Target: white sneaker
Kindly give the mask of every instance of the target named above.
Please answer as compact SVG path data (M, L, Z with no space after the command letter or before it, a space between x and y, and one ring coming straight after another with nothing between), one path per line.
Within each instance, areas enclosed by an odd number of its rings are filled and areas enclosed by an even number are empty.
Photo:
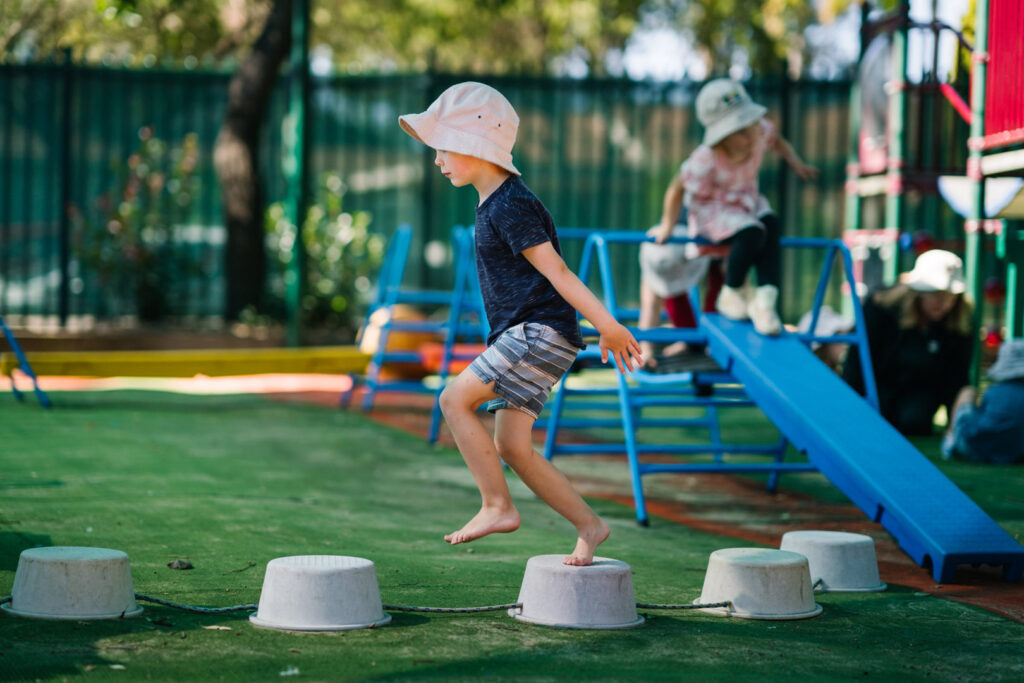
M725 317L734 320L748 320L749 316L748 312L749 304L741 289L723 286L717 298L716 305L717 311Z
M761 334L769 336L778 336L783 328L777 310L778 288L772 285L765 285L757 288L748 308L748 313L756 331Z

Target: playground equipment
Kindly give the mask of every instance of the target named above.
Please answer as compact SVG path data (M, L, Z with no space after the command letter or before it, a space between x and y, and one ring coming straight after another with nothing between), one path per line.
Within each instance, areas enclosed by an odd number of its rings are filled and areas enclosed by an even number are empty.
M625 375L617 373L618 423L624 434L624 444L555 446L558 430L567 426L583 427L609 425L603 420L569 422L561 417L566 401L575 392L564 384L552 404L545 457L567 452L626 452L630 469L637 519L642 525L648 521L641 476L657 472L782 472L817 468L870 518L885 527L914 561L930 569L937 582L949 583L959 563L987 563L1001 566L1007 581L1018 581L1024 569L1024 549L945 476L877 412L877 394L871 385L864 399L814 356L807 343L841 341L855 345L862 361L871 367L858 298L854 298L856 333L822 338L808 333L767 337L757 334L749 323L732 321L715 314L702 314L697 330L634 330L634 335L656 341L705 341L712 358L779 430L784 440L806 455L811 464L782 462L783 452L717 442L714 423L709 418L710 443L697 446L639 445L635 433L644 423L643 410L647 405L641 383L634 387ZM608 252L609 243L635 243L646 238L635 233L592 234L580 269L582 277L588 276L591 258L600 265L606 308L618 314ZM834 259L841 254L848 284L852 277L851 258L841 242L833 240L783 239L783 247L826 248L826 260L814 299L810 331L815 329ZM775 456L767 463L726 462L721 456L708 463L647 463L640 460L641 453L759 453ZM710 407L722 404L716 383L714 397L680 400L681 392L659 405L683 405L692 400Z
M1024 10L1018 0L980 0L975 3L974 41L942 21L923 22L911 20L906 2L891 13L872 20L864 3L862 39L862 76L851 91L851 152L847 167L846 239L854 250L859 282L873 284L892 283L898 271L898 243L901 231L907 231L907 189L915 189L925 197L941 195L964 220L965 234L953 244L937 245L964 253L969 292L976 303L975 327L980 330L984 317L982 301L1003 307L1004 313L996 312L997 327L1005 326L1009 338L1024 335L1024 280L1019 272L1024 262L1024 232L1018 219L1024 218L1024 28ZM956 39L958 59L962 47L970 56L969 103L964 100L952 83L938 82L939 37L952 34ZM911 84L906 73L909 31L929 33L935 45L922 82ZM869 228L863 203L884 195L884 224L879 228ZM985 283L1005 270L1005 299L985 295ZM939 220L937 203L921 201L926 210L920 230ZM880 256L883 273L868 274L866 264L872 252ZM884 65L885 38L891 43L888 74ZM973 368L977 380L980 349L976 344ZM943 109L936 105L942 96L953 106ZM967 175L954 175L965 166Z
M272 629L294 631L339 631L378 627L390 623L391 616L383 612L374 563L368 559L346 556L322 555L306 555L277 558L267 564L257 612L249 617L254 626Z
M377 338L364 381L362 408L367 411L372 407L377 393L390 391L432 393L435 397L428 440L433 443L438 436L441 418L439 399L440 393L456 365L474 359L487 339L488 328L475 270L471 229L457 226L452 231L452 246L455 269L452 290L413 290L404 286L403 281L413 234L410 225L403 224L392 234L379 276L377 292L368 312L367 322L380 315L380 323L375 332ZM438 379L435 385L417 381L388 379L384 370L392 364L412 364L436 372ZM427 320L411 321L399 319L394 313L400 307L409 305L448 307L447 318L442 322ZM390 350L387 345L392 335L425 333L440 339L440 343L421 344L415 349ZM352 390L342 395L341 401L346 404L352 396ZM357 343L361 345L369 325L365 325Z
M625 453L629 466L637 519L642 526L648 523L642 477L647 474L681 472L768 472L768 488L774 490L781 472L813 471L815 467L804 462L783 462L789 441L784 437L772 444L745 444L722 441L721 412L754 405L724 365L706 359L692 369L668 374L634 373L629 377L616 372L616 387L579 385L575 377L567 375L551 400L549 414L543 423L547 428L544 455L549 459L559 455L609 453ZM650 238L639 232L590 232L583 250L579 272L582 281L588 282L596 264L606 307L619 320L635 319L636 311L618 304L610 249L614 245L638 245ZM848 283L853 284L849 253L838 240L784 239L783 245L793 248L815 248L824 250L825 256L812 308L811 331L815 329L837 255L842 257ZM657 343L683 342L702 345L709 341L705 327L632 330L636 338ZM661 429L677 427L707 432L708 440L703 443L639 443L638 430L648 428ZM621 443L559 443L561 429L608 427L621 429ZM857 333L824 337L806 333L799 336L808 343L816 341L853 344L864 363L871 365L858 300L855 305ZM650 462L645 456L711 454L711 462ZM646 410L662 407L684 408L703 413L697 416L650 417ZM878 404L872 373L866 373L868 398L872 406ZM589 349L580 354L584 362L597 358L597 352ZM737 461L732 456L759 456L761 461Z
M700 598L694 602L707 603L725 601L730 604L725 607L705 608L701 610L711 614L759 620L793 620L813 617L822 613L822 607L814 602L814 592L807 558L797 553L781 550L758 548L731 548L714 551L710 557Z
M637 614L631 570L627 563L597 556L589 566L568 566L563 563L564 555L543 555L529 558L518 599L519 606L508 610L508 614L517 620L554 627L577 629L625 629L641 625L645 620Z
M885 590L887 586L880 581L873 539L867 535L836 531L801 530L788 532L783 535L779 548L807 556L812 580L817 588L824 592L875 592Z
M19 557L10 604L1 605L5 611L19 616L58 620L91 620L114 619L137 616L144 610L136 604L128 554L121 551L103 548L77 547L43 547L24 550Z

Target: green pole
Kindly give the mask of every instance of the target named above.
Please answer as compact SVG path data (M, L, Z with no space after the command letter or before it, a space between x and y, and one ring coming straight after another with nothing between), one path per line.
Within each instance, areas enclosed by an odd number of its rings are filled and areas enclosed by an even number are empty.
M889 118L887 148L887 170L885 216L885 227L899 231L902 226L903 214L904 135L906 112L906 86L907 36L909 17L909 5L904 2L899 6L899 21L893 33L891 90L889 106ZM885 265L884 277L887 285L895 282L899 272L898 249L894 248L892 252L893 256Z
M976 385L979 381L981 348L979 337L982 322L983 280L981 269L981 258L984 245L984 220L985 186L982 168L982 150L980 144L985 132L984 122L986 89L987 59L988 0L977 0L975 18L975 44L972 56L971 101L971 116L967 173L974 186L970 214L966 224L965 255L966 259L965 270L968 288L975 304L973 326L974 333L971 369L971 382Z
M300 320L305 278L305 252L302 229L308 203L307 177L308 173L307 144L307 104L309 100L310 83L308 61L308 25L309 13L308 0L292 0L291 27L290 75L288 89L288 111L283 124L283 173L288 189L286 207L287 217L296 230L286 276L286 299L287 319L286 342L289 347L299 346L301 340Z

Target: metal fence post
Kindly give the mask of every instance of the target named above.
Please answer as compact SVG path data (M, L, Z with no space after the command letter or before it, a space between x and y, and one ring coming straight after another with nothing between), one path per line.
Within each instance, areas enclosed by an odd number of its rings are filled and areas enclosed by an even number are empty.
M72 60L72 52L70 48L63 49L60 148L60 159L58 170L60 177L59 214L59 266L60 278L58 294L58 312L59 324L62 328L66 327L70 305L70 287L69 278L70 244L71 172L71 151L73 92L75 77L75 67Z

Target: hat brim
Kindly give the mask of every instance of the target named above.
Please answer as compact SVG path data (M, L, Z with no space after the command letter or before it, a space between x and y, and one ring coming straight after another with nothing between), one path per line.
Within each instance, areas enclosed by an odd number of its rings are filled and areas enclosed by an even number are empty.
M764 117L767 112L767 108L754 102L748 102L743 106L728 113L725 117L706 127L703 143L708 146L712 146L723 140L730 135L755 123Z
M514 165L510 154L488 139L480 136L440 124L434 115L428 112L418 114L407 114L399 117L399 123L402 129L413 138L433 149L458 153L479 158L494 164L516 175L522 175Z
M921 293L946 292L959 295L966 292L966 283L961 279L954 279L947 288L938 287L926 281L920 279L914 276L913 271L900 276L900 281L910 289L916 292Z

